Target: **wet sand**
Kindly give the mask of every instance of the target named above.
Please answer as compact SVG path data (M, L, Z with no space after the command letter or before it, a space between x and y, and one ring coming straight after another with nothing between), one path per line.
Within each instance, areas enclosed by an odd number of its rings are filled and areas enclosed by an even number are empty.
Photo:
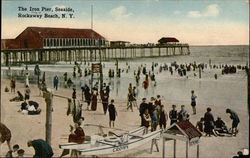
M25 150L25 156L32 156L34 152L33 148L27 148L27 140L38 139L45 139L45 131L46 105L44 99L40 96L36 85L31 85L31 99L39 103L42 110L41 114L36 116L26 115L17 112L21 102L9 102L9 99L13 98L16 94L4 91L5 86L9 84L9 80L5 80L1 79L1 103L2 107L1 120L12 131L12 136L11 145L18 144L21 148ZM239 125L239 134L235 137L201 137L200 142L200 158L229 158L234 156L240 150L244 148L249 148L248 144L249 144L248 138L249 134L249 118L247 110L247 106L243 109L234 109L238 114L241 121ZM67 142L69 131L69 124L73 125L72 117L66 115L67 109L67 100L62 98L54 97L53 101L52 132L52 147L54 152L54 156L60 156L62 151L58 145ZM134 108L134 112L126 111L126 100L114 98L116 107L118 112L118 116L115 124L116 128L127 130L131 130L140 126L140 119L138 110ZM160 152L156 152L155 147L152 154L150 154L150 148L151 142L149 142L139 148L130 150L128 151L110 155L101 155L100 157L160 157L162 156L162 138L159 143ZM103 114L102 104L98 102L97 111L82 111L85 118L84 124L100 124L104 126L108 126L109 116ZM231 125L231 121L228 114L225 113L225 107L221 106L211 106L213 115L216 119L219 115L229 128ZM191 123L195 124L202 117L206 111L207 106L198 104L197 107L197 114L189 116ZM185 143L177 140L177 157L185 157ZM94 126L85 126L84 129L86 135L93 135L99 132L98 128ZM63 96L71 97L72 93L72 89L65 89L61 88L57 91L54 91L55 94L59 94ZM173 153L173 141L168 141L166 147L166 157L172 157ZM0 156L4 156L8 151L7 144L5 143L1 145ZM189 149L189 157L196 157L196 146L191 146ZM24 84L20 83L17 83L17 89L24 93ZM112 131L116 133L122 133L122 131L104 128L104 133L108 133L108 131ZM171 108L171 104L164 101L163 102L168 113ZM192 110L190 105L186 105L187 111L191 114ZM78 89L76 98L81 99L81 93ZM177 104L177 109L180 110L180 104ZM85 102L83 109L87 108ZM169 127L169 121L168 119L167 127ZM138 100L138 105L141 103Z

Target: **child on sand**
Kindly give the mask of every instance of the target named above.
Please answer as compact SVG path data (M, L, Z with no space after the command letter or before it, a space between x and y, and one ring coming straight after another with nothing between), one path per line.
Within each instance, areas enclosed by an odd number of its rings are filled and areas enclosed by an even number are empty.
M194 116L196 113L196 99L198 97L194 94L194 90L192 90L191 93L191 104L193 111Z
M148 128L150 125L150 120L151 122L149 111L148 113L148 109L147 108L142 116L142 126L146 127L145 128L143 132L143 134L147 134L148 132Z
M197 122L196 127L197 128L198 128L200 132L204 132L204 118L202 117L201 116L200 121Z
M109 117L109 127L111 127L111 123L112 124L114 128L114 124L117 114L117 112L114 104L114 100L112 99L110 104L108 105Z
M28 100L30 99L30 95L31 91L28 85L26 85L25 94L25 98L23 99Z

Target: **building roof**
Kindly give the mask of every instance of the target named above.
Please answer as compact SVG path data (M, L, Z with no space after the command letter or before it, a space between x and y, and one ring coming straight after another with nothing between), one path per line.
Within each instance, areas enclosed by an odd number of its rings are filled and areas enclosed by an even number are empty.
M11 48L16 46L15 39L1 39L1 45L2 49L6 49Z
M112 43L131 43L128 41L109 41Z
M202 135L201 133L191 122L187 121L180 121L182 122L178 122L170 126L166 131L166 133L179 134L187 136L187 137L190 141L192 138L201 137Z
M81 29L63 28L59 28L41 27L28 27L24 30L29 30L37 34L42 38L89 38L96 39L105 38L93 30L91 29ZM19 37L21 35L20 33Z
M187 133L188 138L191 139L197 137L201 137L202 135L200 131L191 123L188 121L180 121L182 122L178 122L176 123L178 127L179 126L185 133L186 135Z
M173 37L163 37L159 40L157 41L159 42L179 42L179 40Z

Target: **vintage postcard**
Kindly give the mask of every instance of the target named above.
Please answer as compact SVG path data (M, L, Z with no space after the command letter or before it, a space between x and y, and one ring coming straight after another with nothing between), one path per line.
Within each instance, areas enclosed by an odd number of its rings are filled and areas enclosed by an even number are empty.
M236 158L249 156L249 45L249 0L243 0L60 0L2 0L1 51L1 93L0 116L0 157L16 158L25 157L45 158L58 157L145 157Z

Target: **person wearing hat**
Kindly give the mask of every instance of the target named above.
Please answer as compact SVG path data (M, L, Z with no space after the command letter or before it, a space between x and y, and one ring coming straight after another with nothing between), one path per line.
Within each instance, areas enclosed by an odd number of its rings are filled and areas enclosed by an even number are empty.
M141 126L143 126L143 121L142 123L143 119L142 117L146 109L148 109L148 104L146 102L146 98L143 98L142 101L141 105L140 103L139 111L141 119Z
M155 101L155 106L158 107L161 105L161 98L160 97L162 96L158 95L157 96L157 97Z
M176 109L176 105L172 105L172 109L169 113L170 123L171 126L173 123L176 123L178 119L178 113Z
M155 98L153 97L152 96L148 104L148 108L150 116L152 116L153 111L156 109L155 102Z

